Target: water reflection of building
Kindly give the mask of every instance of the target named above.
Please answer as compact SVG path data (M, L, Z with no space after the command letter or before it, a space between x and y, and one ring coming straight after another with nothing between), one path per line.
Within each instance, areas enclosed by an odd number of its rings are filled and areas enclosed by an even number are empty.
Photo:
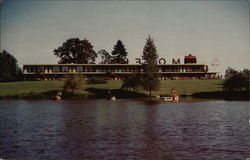
M122 79L124 76L139 72L142 73L144 72L142 64L24 64L23 67L24 74L26 79L35 80L52 80L61 79L68 74L79 74L83 75L87 77L103 77L113 79ZM162 80L169 79L183 79L181 80L190 79L208 79L216 77L216 72L208 72L208 65L202 64L197 64L195 56L190 55L185 57L184 64L158 64L159 73Z

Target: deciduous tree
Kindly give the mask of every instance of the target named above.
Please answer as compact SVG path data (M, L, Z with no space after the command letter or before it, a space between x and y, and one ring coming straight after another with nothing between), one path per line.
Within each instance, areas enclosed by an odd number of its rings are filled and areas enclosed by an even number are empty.
M99 51L98 52L98 53L100 56L102 60L101 60L100 64L110 64L112 59L111 60L112 56L105 50L103 49Z
M245 76L244 77L241 73L237 73L233 75L230 78L226 79L223 85L224 89L224 90L229 91L234 91L249 90L249 82Z
M18 66L16 58L6 51L4 49L1 53L0 51L0 81L16 81L21 80L23 79L23 75L21 70Z
M226 79L223 85L224 90L229 91L236 91L245 90L249 90L249 85L250 81L249 80L249 76L250 72L249 69L245 69L242 71L238 71L230 67L229 66L225 72L225 77Z
M231 77L232 76L238 72L234 69L230 67L228 67L225 72L225 79L227 79Z
M97 56L96 52L94 51L93 46L87 39L81 40L78 38L69 38L71 39L67 39L61 46L56 49L54 49L54 54L61 59L57 62L60 64L72 63L81 64L91 64L95 63L95 59Z

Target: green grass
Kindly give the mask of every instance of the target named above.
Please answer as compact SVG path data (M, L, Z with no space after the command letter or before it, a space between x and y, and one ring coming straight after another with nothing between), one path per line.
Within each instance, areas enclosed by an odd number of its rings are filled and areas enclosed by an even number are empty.
M160 94L170 94L171 88L175 88L177 90L177 94L180 95L192 95L193 93L202 92L207 92L222 91L222 86L223 80L164 80L166 81L161 81L160 90L153 93Z
M50 91L54 90L58 90L62 89L63 85L63 82L59 81L24 81L22 82L14 82L0 83L0 96L11 96L23 94L36 93L41 93Z
M178 96L179 95L184 95L182 94L190 95L197 92L205 92L222 91L222 85L223 81L221 80L162 80L161 83L160 90L156 92L153 92L153 94L169 94L171 89L172 88L176 88ZM10 96L14 96L24 94L38 94L46 92L48 92L56 90L62 90L63 85L63 81L26 81L22 82L16 82L0 83L0 97ZM86 88L107 89L111 90L114 89L120 89L121 85L122 85L122 81L109 80L107 84L86 84ZM89 94L86 90L84 94ZM146 93L148 92L143 92Z
M25 81L21 82L12 82L0 83L0 95L1 97L6 96L13 96L23 94L38 93L42 93L57 90L62 90L63 86L63 81ZM121 81L108 81L108 83L106 84L86 84L86 87L84 88L90 88L109 89L118 89L121 87L122 83Z

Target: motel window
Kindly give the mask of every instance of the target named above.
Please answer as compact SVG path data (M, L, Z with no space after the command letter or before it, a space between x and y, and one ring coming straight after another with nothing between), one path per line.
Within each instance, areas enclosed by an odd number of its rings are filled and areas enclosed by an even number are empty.
M34 67L27 67L27 72L32 72L32 68Z
M106 67L104 66L100 68L100 72L106 72Z
M77 72L83 72L83 66L77 66Z
M87 66L89 67L86 67L85 71L88 72L93 72L93 68L91 66Z
M69 70L68 66L62 66L62 72L68 72Z
M31 66L28 68L28 72L37 72L38 70L39 69L35 66Z
M170 66L167 66L164 68L164 72L171 72L172 70Z
M60 70L59 66L53 66L52 71L55 72L60 72Z
M38 68L38 72L44 72L45 70L44 71L44 66L39 66Z

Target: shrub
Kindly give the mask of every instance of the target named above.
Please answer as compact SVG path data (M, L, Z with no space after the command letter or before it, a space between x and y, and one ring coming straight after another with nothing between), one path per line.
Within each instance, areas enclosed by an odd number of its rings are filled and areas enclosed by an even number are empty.
M249 90L249 82L247 78L248 77L243 76L241 73L237 73L233 75L227 79L225 81L223 85L224 90L228 91L243 90Z
M137 91L143 87L142 84L143 84L142 75L139 73L135 73L126 77L124 77L123 84L121 88L122 89L127 89L131 88L135 91L136 89Z
M64 86L63 88L64 92L72 94L78 94L83 92L84 90L84 78L82 76L78 75L68 75L66 78L65 83L64 81Z

